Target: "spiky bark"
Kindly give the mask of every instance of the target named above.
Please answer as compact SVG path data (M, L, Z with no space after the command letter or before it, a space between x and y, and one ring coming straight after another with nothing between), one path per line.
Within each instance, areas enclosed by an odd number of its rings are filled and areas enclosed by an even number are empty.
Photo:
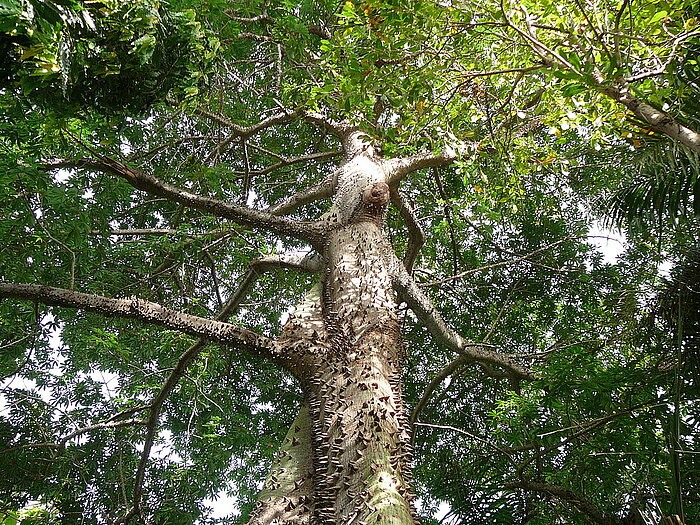
M249 524L295 523L336 524L413 523L415 519L410 488L410 430L401 394L400 378L404 352L392 283L392 253L383 228L383 219L390 196L387 172L370 147L361 147L359 135L345 139L346 149L352 152L337 174L334 205L328 219L331 229L322 248L324 267L321 283L299 304L277 342L295 356L290 367L303 385L306 403L282 446ZM309 440L300 436L308 424ZM291 474L297 479L292 485L287 482ZM305 492L312 484L313 492L310 496Z

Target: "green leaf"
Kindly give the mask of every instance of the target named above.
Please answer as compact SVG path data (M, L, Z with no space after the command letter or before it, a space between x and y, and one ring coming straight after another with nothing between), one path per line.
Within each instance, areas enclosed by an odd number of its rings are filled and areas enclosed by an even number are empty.
M648 24L652 24L668 16L668 12L666 10L662 10L657 12L649 19Z
M566 97L571 97L586 91L590 89L587 85L576 82L568 84L562 88L562 94Z

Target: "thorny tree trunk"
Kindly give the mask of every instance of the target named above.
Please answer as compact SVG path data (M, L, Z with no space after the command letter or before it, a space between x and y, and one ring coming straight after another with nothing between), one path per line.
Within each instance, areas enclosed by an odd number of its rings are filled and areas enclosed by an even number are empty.
M250 524L316 523L321 524L379 523L408 524L415 521L409 482L410 468L409 426L402 399L400 382L403 348L392 286L392 266L395 260L383 230L383 217L389 197L388 176L369 150L362 149L339 170L336 197L330 220L334 227L323 248L324 270L321 283L311 291L291 316L278 343L287 348L293 348L294 357L290 367L301 382L305 395L305 403L283 444L260 497Z

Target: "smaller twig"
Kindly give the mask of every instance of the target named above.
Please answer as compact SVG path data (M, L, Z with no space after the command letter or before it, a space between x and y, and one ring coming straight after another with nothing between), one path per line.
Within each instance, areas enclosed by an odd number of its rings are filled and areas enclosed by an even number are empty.
M115 421L120 418L128 416L137 412L150 409L151 405L150 404L146 405L141 405L134 407L129 408L119 412L115 414L106 420L105 419L105 423Z
M32 333L21 338L2 345L0 345L0 350L3 350L12 346L20 343L32 336Z
M178 235L195 238L215 236L219 237L227 235L229 234L220 230L216 230L202 233L193 233L185 232L170 228L145 228L141 229L122 229L102 231L98 230L92 230L89 234L97 236L135 236Z
M525 490L546 493L571 503L580 511L585 514L596 523L603 525L612 525L620 522L618 519L600 510L597 506L587 499L580 495L572 491L559 486L524 480L516 482L508 483L504 487L511 489L517 488Z
M230 9L227 9L222 12L229 18L234 21L246 24L250 24L258 22L262 22L268 24L273 23L274 21L265 10L259 15L252 17L245 17L237 16L234 11Z
M145 425L147 420L133 418L131 419L116 421L107 421L80 428L72 432L65 436L59 441L58 445L60 449L65 448L66 443L72 439L88 432L101 429L117 428L132 425Z
M574 0L577 6L587 22L593 33L596 39L600 43L607 54L611 58L613 58L613 54L607 46L604 39L602 37L588 15L587 10L582 4L580 0Z
M497 75L513 73L518 73L520 74L537 70L543 69L545 66L541 64L520 68L514 68L508 69L487 71L469 72L460 75L466 79L468 79Z
M28 364L31 358L32 352L32 348L30 348L23 360L19 365L17 365L13 371L6 374L0 376L0 382L4 381L5 379L9 378L18 373ZM31 337L34 334L29 334L17 340L11 342L2 346L0 346L0 350L11 347L16 344L18 344Z
M294 164L317 160L331 158L343 155L343 151L331 151L329 152L322 152L299 156L291 158L285 158L280 156L276 156L281 159L279 162L259 170L253 170L248 173L258 176L259 175L266 175L274 171ZM239 174L242 172L233 172ZM252 144L249 146L253 147Z
M638 410L647 409L665 405L669 403L641 403L631 408L588 421L580 424L537 435L540 439L544 437L552 435L569 430L580 429L557 443L541 449L526 460L517 467L518 474L522 478L526 467L545 455L554 450L558 450L572 441L581 437L598 428L606 425L618 417L633 413Z
M414 426L421 426L449 430L465 435L486 445L507 457L514 466L518 464L508 451L494 444L490 441L481 437L459 428L449 425L443 425L420 422L415 422Z
M237 39L244 40L251 40L264 43L270 43L279 44L279 42L273 38L269 36L248 32L242 32L237 35Z
M576 67L556 52L535 38L512 23L507 13L503 4L503 0L501 0L501 12L508 26L514 30L523 38L530 43L530 47L546 62L551 60L547 58L547 54L552 57L561 65L580 75L583 75Z
M223 308L223 302L221 297L219 280L217 275L216 268L216 263L209 251L205 249L203 252L205 257L209 263L212 278L212 282L217 300L218 306L220 309Z
M80 428L66 435L57 442L32 443L28 444L15 446L0 450L0 455L9 453L20 450L24 450L38 448L54 448L60 450L65 449L66 443L72 439L86 433L96 430L102 429L117 428L132 425L144 425L147 421L139 419L131 419L113 422L108 421Z
M288 214L294 211L304 205L318 200L332 196L337 182L336 172L325 177L322 181L295 194L280 202L269 207L266 212L276 216Z
M641 80L651 77L660 75L664 73L669 65L675 57L677 49L681 42L689 38L700 35L700 31L695 31L677 37L674 41L672 48L666 61L660 65L657 69L629 77L628 76L625 80L629 83L635 82Z
M218 142L212 149L205 159L203 161L204 166L213 166L217 162L219 158L229 147L233 142L237 140L241 140L241 136L235 133L232 133Z
M622 66L622 57L620 47L620 43L619 36L626 36L619 33L620 24L623 13L628 4L629 0L623 0L619 8L616 13L614 25L614 30L612 33L613 37L613 41L615 49L615 53L619 66Z
M459 267L460 253L456 237L454 225L452 220L451 209L448 197L445 191L437 168L433 168L432 170L433 177L436 182L440 196L443 201L443 212L449 229L452 248L453 275L456 275Z
M224 415L226 412L218 403L208 396L206 394L202 389L200 385L196 379L185 373L184 377L192 382L195 388L200 395L210 403L216 407Z
M418 287L431 287L447 283L467 276L478 272L520 262L525 260L541 252L554 247L562 243L575 237L573 236L568 236L566 237L514 259L491 264L471 269L449 277L427 283L421 283Z
M447 377L451 375L460 367L465 364L469 364L471 361L467 355L460 355L444 367L429 383L419 401L411 414L410 419L411 424L415 424L421 413L430 399L433 393Z
M70 271L70 284L69 289L74 291L75 287L75 281L76 259L77 257L75 252L68 246L63 242L53 236L50 232L44 225L40 218L36 217L36 222L51 240L55 242L60 246L70 253L71 258Z
M501 305L497 314L490 327L486 335L483 339L483 343L487 343L490 339L494 332L512 296L515 291L517 286L520 282L520 280L517 280L510 289L505 299L501 301Z
M199 106L195 111L198 114L216 122L223 126L232 130L235 135L244 139L249 137L263 130L278 124L289 121L300 114L298 112L290 111L283 111L272 115L256 123L247 126L243 126L235 123L220 114L213 113Z

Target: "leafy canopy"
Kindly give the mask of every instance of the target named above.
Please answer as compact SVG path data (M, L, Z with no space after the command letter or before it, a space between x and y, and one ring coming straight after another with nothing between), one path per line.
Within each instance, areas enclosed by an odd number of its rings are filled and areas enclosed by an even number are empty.
M391 155L471 144L455 166L425 171L401 184L428 236L415 275L449 321L467 339L527 357L540 374L539 380L514 386L433 345L424 329L405 316L405 335L410 352L405 378L407 399L415 411L416 480L426 524L444 501L450 510L442 523L590 523L593 510L620 520L636 511L674 513L683 501L688 524L699 518L700 464L693 453L700 415L686 334L697 334L697 322L673 290L694 282L684 278L667 287L659 266L676 263L680 276L698 236L697 157L651 130L599 90L600 85L627 80L635 94L697 129L697 8L692 1L554 2L306 2L4 1L0 3L0 92L0 240L0 274L5 281L43 283L116 297L138 296L212 318L255 257L301 246L138 192L110 175L79 168L46 170L46 163L102 155L117 157L164 180L213 197L265 207L324 178L338 160L336 140L306 123L293 123L242 139L230 136L227 122L250 126L281 109L314 110L356 122ZM141 425L96 429L51 448L69 433L149 403L192 339L186 335L76 311L2 300L0 307L2 410L0 426L0 513L39 523L97 523L118 517L128 503L144 437ZM163 408L158 446L149 463L142 511L156 523L213 523L210 501L223 491L235 497L234 518L242 522L298 403L298 386L270 365L211 346L197 358ZM312 278L279 273L262 277L235 321L270 335L277 333L283 313L308 291ZM626 245L616 261L605 260L588 237L598 221L615 222L626 234ZM386 226L399 252L408 244L405 221L392 209ZM314 203L296 217L312 220L326 209Z

